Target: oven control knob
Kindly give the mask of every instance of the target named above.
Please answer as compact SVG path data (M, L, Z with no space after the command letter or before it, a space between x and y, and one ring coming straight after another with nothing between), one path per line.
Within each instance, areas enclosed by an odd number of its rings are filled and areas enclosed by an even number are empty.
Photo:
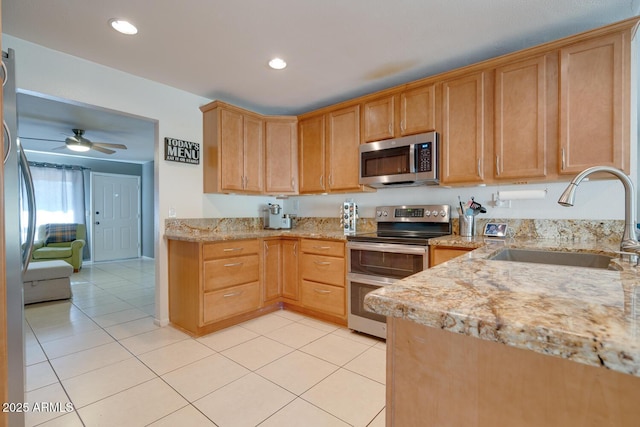
M431 213L430 211L427 211L423 214L427 217L430 217Z
M432 211L432 214L434 217L438 215L438 211L437 210L433 210L435 211Z
M382 211L382 216L386 217L388 216L388 212L386 211Z
M382 216L382 212L380 211L376 211L376 215L377 217L381 217Z
M446 215L446 213L443 209L441 212L440 210L440 215L441 217L445 217Z

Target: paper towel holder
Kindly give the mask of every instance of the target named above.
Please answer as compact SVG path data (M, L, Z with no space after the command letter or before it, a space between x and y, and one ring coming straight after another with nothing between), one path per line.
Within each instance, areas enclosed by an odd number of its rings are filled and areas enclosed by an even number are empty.
M506 207L511 208L511 200L529 200L542 199L546 198L548 191L547 187L543 190L527 190L505 191L498 191L492 195L493 203L494 207Z

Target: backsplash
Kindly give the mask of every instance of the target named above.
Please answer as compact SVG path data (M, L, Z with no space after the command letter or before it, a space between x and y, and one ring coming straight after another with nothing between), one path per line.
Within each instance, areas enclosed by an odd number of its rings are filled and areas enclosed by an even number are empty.
M624 220L578 220L556 219L505 219L493 218L489 219L478 216L476 220L476 235L482 235L484 227L487 222L500 223L507 223L510 230L509 236L534 239L543 239L548 238L578 241L587 240L609 240L616 241L620 240L624 229ZM263 229L263 219L258 217L248 218L189 218L183 219L175 218L165 219L165 230L174 233L187 233L200 232L204 233L217 232L226 233L236 231L250 231ZM339 218L327 217L302 217L294 219L293 228L301 231L322 232L333 232L342 230ZM376 225L374 218L359 218L357 224L357 232L375 231ZM458 217L453 220L452 228L454 234L458 234Z

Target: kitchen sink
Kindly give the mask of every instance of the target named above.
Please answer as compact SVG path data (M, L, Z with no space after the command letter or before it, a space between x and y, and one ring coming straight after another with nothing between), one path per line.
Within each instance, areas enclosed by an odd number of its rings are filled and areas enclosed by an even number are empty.
M619 270L616 264L611 263L613 257L605 255L589 253L552 251L540 250L505 248L488 258L489 260L519 262L580 267L604 269L615 270Z

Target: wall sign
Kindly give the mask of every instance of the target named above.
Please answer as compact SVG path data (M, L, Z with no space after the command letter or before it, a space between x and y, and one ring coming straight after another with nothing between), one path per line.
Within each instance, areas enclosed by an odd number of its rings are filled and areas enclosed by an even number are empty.
M178 139L165 137L165 155L164 160L192 164L199 164L200 158L200 144L198 143L181 140Z

